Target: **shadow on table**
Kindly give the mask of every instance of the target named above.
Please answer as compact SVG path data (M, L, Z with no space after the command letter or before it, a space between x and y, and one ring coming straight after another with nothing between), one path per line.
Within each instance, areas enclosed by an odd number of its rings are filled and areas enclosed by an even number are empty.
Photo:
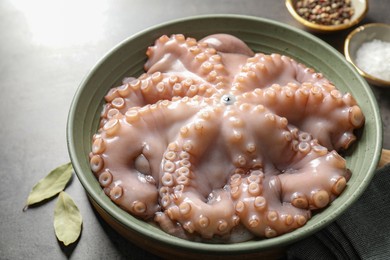
M92 205L91 206L97 219L104 231L123 259L140 259L157 260L163 259L152 254L133 244L121 235L116 231L106 222L104 220L98 213Z

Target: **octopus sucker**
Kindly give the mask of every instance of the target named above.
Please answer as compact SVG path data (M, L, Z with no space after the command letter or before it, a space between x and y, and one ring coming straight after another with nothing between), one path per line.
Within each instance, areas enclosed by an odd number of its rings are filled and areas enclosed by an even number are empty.
M91 170L96 173L100 171L104 166L104 162L103 158L99 155L94 155L90 158L90 162Z
M354 105L349 110L349 119L351 123L353 126L358 128L361 127L364 122L364 116L361 110L358 106Z
M121 186L115 186L115 187L111 189L110 193L110 197L113 201L117 200L122 196L123 192L123 190Z
M123 98L121 97L117 97L115 98L111 101L112 107L117 108L115 109L120 109L124 107L125 106L125 102Z
M302 215L295 215L294 218L295 222L300 226L302 226L307 222L307 218L306 218Z
M113 119L111 118L116 118L120 113L118 109L114 108L109 108L111 109L108 109L106 116L108 120Z
M108 136L112 136L117 134L119 130L120 126L119 120L115 118L113 118L104 124L103 129L106 133Z
M204 216L200 216L198 222L199 225L203 228L207 228L209 226L210 222L209 218L208 218Z
M237 199L241 194L241 189L240 191L239 186L232 186L230 190L231 194L231 196L233 199Z
M256 210L261 211L262 211L266 208L267 204L267 203L266 199L262 196L258 196L254 198L254 206Z
M112 183L113 177L110 171L108 170L106 170L99 174L98 178L99 182L100 183L102 187L106 187L110 185Z
M105 141L101 138L97 138L93 141L92 148L92 153L97 154L102 154L100 153L104 152L105 148Z
M267 220L271 222L274 222L278 220L279 216L277 211L271 210L273 211L268 211L267 214Z
M347 181L345 177L340 177L335 180L331 190L334 195L340 195L345 188L347 184Z
M292 205L298 208L307 209L309 205L309 204L308 200L304 194L299 194L301 193L297 192L293 194L291 200Z
M145 213L147 209L147 205L145 203L138 201L134 201L132 204L132 210L137 213L140 214L141 214Z
M283 219L286 225L289 226L293 224L294 220L295 219L291 216L293 215L287 214L285 214L281 216L281 219Z
M181 238L197 241L230 243L246 241L254 237L269 238L285 234L301 227L310 221L312 211L325 208L346 189L352 173L348 170L346 160L338 153L347 148L358 139L353 131L364 126L365 120L364 113L350 93L343 93L322 74L287 56L274 53L255 53L241 40L231 35L223 34L211 35L199 40L179 34L169 36L164 35L157 39L146 51L147 60L144 66L145 72L137 78L125 78L120 85L109 90L106 96L97 133L93 137L89 157L91 169L108 197L121 208L138 218L157 223L165 232Z
M122 98L127 96L129 95L131 91L131 87L130 87L129 83L126 83L122 85L118 87L117 86L117 90L119 94Z
M330 201L330 197L328 192L324 190L321 190L317 191L313 191L311 198L312 202L310 203L314 208L318 209L323 208L328 205L328 204Z
M114 98L119 97L119 94L117 88L111 88L113 89L109 89L111 90L106 94L105 99L106 102L111 102Z
M172 174L168 173L164 173L163 177L162 175L161 181L162 185L168 187L172 187L174 184L174 180Z

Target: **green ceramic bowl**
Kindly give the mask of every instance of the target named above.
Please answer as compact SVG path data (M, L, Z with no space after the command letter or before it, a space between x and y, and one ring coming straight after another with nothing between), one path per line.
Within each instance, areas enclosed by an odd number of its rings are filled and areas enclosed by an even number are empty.
M143 31L122 42L101 59L82 82L76 93L70 109L67 128L68 148L75 172L97 210L108 223L135 244L156 254L168 256L185 256L189 258L198 258L204 256L222 256L226 258L236 258L264 255L279 251L283 247L318 231L333 221L353 203L362 193L370 182L380 156L382 140L381 120L375 98L366 82L343 56L334 49L319 39L305 32L271 20L245 16L231 15L212 15L187 18L166 23ZM352 93L360 105L366 116L366 122L359 141L346 157L348 166L354 172L346 189L338 199L320 213L315 215L305 226L293 232L275 238L232 244L209 244L186 241L166 234L158 228L135 218L128 214L112 203L102 190L90 169L88 155L90 151L92 135L96 132L105 93L113 86L118 85L125 76L137 76L142 73L146 48L153 43L155 39L164 34L169 34L180 33L199 39L212 33L229 33L242 39L256 52L270 53L274 52L288 55L322 73L343 91Z

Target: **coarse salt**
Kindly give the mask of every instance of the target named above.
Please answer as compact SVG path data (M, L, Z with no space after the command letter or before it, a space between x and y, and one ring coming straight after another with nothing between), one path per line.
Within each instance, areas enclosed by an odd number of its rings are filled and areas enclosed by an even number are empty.
M359 68L365 72L375 77L383 80L390 81L390 42L382 41L377 39L371 40L373 41L363 43L360 47L357 52L356 59L356 63Z

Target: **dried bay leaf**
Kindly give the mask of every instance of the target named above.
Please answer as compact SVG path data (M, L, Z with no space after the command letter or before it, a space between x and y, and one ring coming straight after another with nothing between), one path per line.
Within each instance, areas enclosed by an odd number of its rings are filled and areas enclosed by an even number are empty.
M59 241L63 242L65 246L69 245L77 240L81 233L82 221L82 217L80 213L78 208L71 197L65 192L61 191L58 197L55 208L54 213L54 225L55 233Z
M26 210L29 205L32 205L54 196L60 192L63 191L66 185L69 181L72 176L72 171L73 169L71 163L69 162L58 167L53 170L45 177L38 182L33 188L28 197L24 210Z

